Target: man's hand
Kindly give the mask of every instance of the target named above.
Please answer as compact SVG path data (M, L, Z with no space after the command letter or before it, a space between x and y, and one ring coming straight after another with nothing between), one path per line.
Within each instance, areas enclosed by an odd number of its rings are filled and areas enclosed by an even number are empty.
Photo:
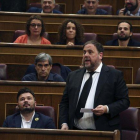
M107 106L105 105L106 106L102 105L98 105L94 110L93 108L93 113L98 116L100 116L105 113L107 113Z
M68 126L65 122L64 124L62 124L61 130L68 130Z
M124 12L126 8L123 8L122 10L121 8L118 15L127 15L125 14L124 13Z

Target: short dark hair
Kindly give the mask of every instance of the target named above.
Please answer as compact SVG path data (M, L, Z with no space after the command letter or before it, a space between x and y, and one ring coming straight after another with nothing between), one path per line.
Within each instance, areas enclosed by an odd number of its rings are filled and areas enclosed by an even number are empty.
M33 15L27 20L26 25L26 33L29 37L30 36L30 32L29 28L32 20L35 19L40 20L42 25L42 29L40 35L41 36L43 36L45 32L45 28L44 23L41 17L42 16L37 15Z
M133 28L131 23L127 21L120 21L117 26L117 31L118 29L118 27L120 23L125 23L129 24L130 28L130 32L132 32Z
M100 43L95 40L89 40L91 41L87 41L83 46L83 50L84 48L87 44L93 44L96 48L99 53L102 52L104 52L104 49L101 43Z
M72 19L65 19L62 23L59 28L58 33L59 42L63 42L62 43L66 42L66 38L67 40L66 36L66 32L67 24L70 22L74 24L76 28L76 32L75 41L78 42L83 42L84 38L84 29L82 25L77 21Z
M17 98L17 102L18 100L20 95L26 93L28 93L29 91L30 95L31 93L34 98L35 100L35 97L34 92L29 89L30 88L25 87L21 89L18 91Z

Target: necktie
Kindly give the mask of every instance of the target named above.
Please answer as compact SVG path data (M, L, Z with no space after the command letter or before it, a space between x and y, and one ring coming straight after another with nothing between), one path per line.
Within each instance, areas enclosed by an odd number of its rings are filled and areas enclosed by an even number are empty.
M91 88L92 82L92 75L95 73L93 72L89 72L90 76L88 80L86 81L82 91L81 94L77 107L76 112L76 118L79 119L83 117L83 113L80 113L80 109L85 107L85 106L87 99L88 96Z

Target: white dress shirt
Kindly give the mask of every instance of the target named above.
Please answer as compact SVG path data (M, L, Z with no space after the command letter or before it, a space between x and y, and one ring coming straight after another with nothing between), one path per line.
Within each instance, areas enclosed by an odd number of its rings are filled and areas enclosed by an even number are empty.
M93 109L94 107L94 101L96 90L97 85L99 78L102 66L103 66L102 62L101 62L97 69L96 69L94 74L92 76L92 84L87 100L85 106L85 108L88 108ZM93 115L93 113L84 113L82 118L78 120L75 118L74 122L76 127L82 129L96 129L95 123ZM83 77L83 78L79 94L79 99L81 94L81 93L85 83L88 79L90 75L88 72L89 71L86 71ZM78 102L77 103L78 105Z
M21 128L31 128L32 121L34 117L35 113L35 110L34 112L31 119L28 121L27 122L22 114L21 115L22 120L21 124Z

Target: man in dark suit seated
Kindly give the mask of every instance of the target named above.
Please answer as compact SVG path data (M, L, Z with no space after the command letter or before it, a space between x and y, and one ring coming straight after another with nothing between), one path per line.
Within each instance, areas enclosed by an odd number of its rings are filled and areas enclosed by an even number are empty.
M117 30L118 38L113 40L111 40L105 43L105 45L110 46L138 46L138 47L140 46L140 42L136 41L135 40L131 38L133 34L132 30L132 26L131 23L130 23L126 21L122 21L120 22L119 22L117 26Z
M107 11L106 11L102 9L98 9L99 1L100 0L84 0L84 5L82 9L77 12L77 14L82 14L97 15L108 15Z
M30 73L26 75L22 78L22 81L41 81L56 82L64 82L64 80L59 74L53 73L50 72L52 68L52 59L50 55L45 53L41 53L37 55L35 59L35 68L37 73Z
M102 63L103 55L104 50L102 45L96 41L92 40L85 43L83 47L83 61L84 67L75 71L71 72L68 76L67 80L66 85L59 108L59 116L60 126L62 130L75 129L90 130L109 131L113 131L116 129L121 129L120 124L119 113L128 108L130 103L128 96L128 89L124 80L122 72L113 68L109 67Z
M140 16L140 1L138 0L125 0L125 7L117 11L117 15L134 16Z
M35 128L50 129L54 129L56 128L54 123L52 119L49 117L37 112L35 112L35 108L36 104L34 92L27 88L22 88L24 89L20 89L17 95L17 105L19 109L20 110L16 113L7 117L3 124L3 127L21 128Z
M26 12L37 13L50 13L61 14L63 13L59 11L54 9L55 7L55 0L41 0L41 2L42 8L32 7Z

